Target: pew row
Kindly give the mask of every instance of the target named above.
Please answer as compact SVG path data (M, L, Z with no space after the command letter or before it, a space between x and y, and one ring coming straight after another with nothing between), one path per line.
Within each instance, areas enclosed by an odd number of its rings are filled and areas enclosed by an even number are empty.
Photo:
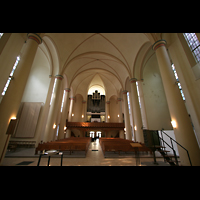
M66 138L68 139L64 139L50 142L44 143L39 143L37 148L35 150L35 154L38 154L38 151L45 151L54 149L60 151L69 151L71 156L71 152L76 151L85 151L85 156L86 154L91 141L91 138Z
M102 150L105 157L105 152L118 152L120 156L120 152L134 152L138 151L143 152L149 153L148 152L152 153L152 150L147 147L142 143L139 143L142 147L135 148L131 146L131 143L136 143L130 140L126 140L119 138L101 138L99 139Z

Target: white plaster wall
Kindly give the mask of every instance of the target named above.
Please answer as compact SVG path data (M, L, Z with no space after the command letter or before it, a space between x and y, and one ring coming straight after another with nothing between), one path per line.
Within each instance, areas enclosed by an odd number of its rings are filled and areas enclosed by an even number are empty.
M38 48L29 76L24 92L22 99L22 102L43 102L45 103L48 90L50 82L49 73L49 63L46 57L40 48Z
M155 53L147 62L145 66L143 74L144 80L142 84L143 88L144 100L146 111L148 127L148 129L157 130L161 130L162 128L168 130L172 130L171 121L171 120L168 107L164 90L160 73L159 68L156 57Z

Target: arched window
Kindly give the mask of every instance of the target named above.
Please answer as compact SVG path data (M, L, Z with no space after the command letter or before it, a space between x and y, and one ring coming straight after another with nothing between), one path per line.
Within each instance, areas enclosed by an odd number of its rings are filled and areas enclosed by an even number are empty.
M0 40L1 38L2 37L4 33L0 33Z
M193 55L197 63L199 63L200 61L200 43L195 33L183 33L183 37L184 36L189 47L192 52Z
M175 66L172 62L171 66L174 73L175 79L176 77L176 82L178 86L182 96L182 97L185 102L185 97L180 83L178 77L175 67Z
M5 85L2 94L1 92L1 97L0 101L1 103L2 99L6 92L11 80L13 79L14 72L20 60L20 56L17 57L11 72Z

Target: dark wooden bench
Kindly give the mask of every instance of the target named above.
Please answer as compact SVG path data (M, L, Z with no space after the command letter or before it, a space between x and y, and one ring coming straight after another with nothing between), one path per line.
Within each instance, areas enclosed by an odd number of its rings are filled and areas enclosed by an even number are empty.
M88 148L91 141L91 139L89 138L70 138L68 139L64 139L50 142L44 143L39 143L37 148L35 150L35 154L39 153L38 152L38 151L51 150L53 149L61 151L70 151L70 155L72 151L85 151L85 155L87 152Z
M118 139L112 138L113 139L108 138L100 139L100 144L102 148L102 150L104 154L104 156L106 151L109 152L109 151L118 152L120 155L120 152L135 152L136 150L136 149L132 147L130 144L130 143L134 143L134 142L130 140L126 140L117 138ZM144 145L145 144L139 143L143 146L138 148L137 148L137 151L144 152L151 152L151 149L150 149Z

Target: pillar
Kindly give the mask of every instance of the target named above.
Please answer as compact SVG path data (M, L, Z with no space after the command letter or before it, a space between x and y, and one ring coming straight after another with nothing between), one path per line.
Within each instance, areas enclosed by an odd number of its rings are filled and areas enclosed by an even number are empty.
M178 87L175 83L176 81L171 67L171 63L167 52L166 45L166 41L164 40L158 40L158 41L154 43L152 47L156 54L163 83L164 88L168 105L171 118L171 120L175 122L176 126L175 128L174 126L174 132L177 142L178 142L185 148L189 151L190 156L192 163L192 165L200 165L200 150L197 143L193 130L184 102L182 98ZM187 155L187 153L178 145L177 144L181 162L184 165L190 165Z
M0 93L1 91L2 92L6 83L11 72L17 56L19 56L21 50L24 44L24 40L21 35L20 33L4 33L1 39L0 40ZM1 97L1 93L0 94Z
M65 88L65 95L63 109L61 115L60 126L59 130L58 139L63 139L64 137L64 132L67 130L64 130L64 129L66 125L67 114L69 109L68 104L69 96L70 88Z
M125 124L126 132L126 136L125 136L127 140L132 140L132 135L130 123L130 118L128 106L127 93L129 91L125 90L123 92L122 90L124 102L124 110Z
M86 120L86 107L85 109L86 105L86 101L84 99L82 102L82 117L81 115L82 122L85 122Z
M118 116L119 114L118 118L118 122L121 123L123 122L122 111L122 105L121 107L122 98L117 98L118 104Z
M69 112L68 121L71 122L72 120L72 115L73 105L75 98L76 97L71 97L70 99L70 103Z
M143 129L148 129L148 125L147 120L146 112L144 100L143 90L142 85L143 79L142 79L136 83L138 83L138 85L140 98L141 108L141 113L143 125Z
M55 78L56 83L54 87L54 91L51 97L52 99L52 101L50 107L48 118L47 120L45 132L44 139L45 143L47 141L53 141L55 139L56 129L57 131L57 126L58 124L56 123L57 117L57 115L60 110L60 105L59 101L61 93L61 85L63 77L62 75L56 75Z
M106 120L104 121L109 122L110 120L109 121L110 118L110 101L106 101Z
M47 120L49 112L50 107L50 103L53 87L55 79L52 75L49 75L49 79L50 77L51 79L47 95L45 103L41 111L40 110L40 115L38 121L36 129L36 134L35 132L36 138L36 142L35 146L37 147L40 142L44 140L44 136Z
M122 107L121 102L122 104L122 98L118 98L117 100L118 102L118 106L119 114L118 121L119 123L123 123L122 111ZM119 130L119 137L123 139L124 139L124 130Z
M0 163L1 163L4 157L10 137L10 135L6 135L6 132L11 118L16 117L21 101L26 84L35 56L38 46L38 45L42 43L42 39L41 38L38 34L30 33L29 32L27 42L21 55L21 58L19 63L15 71L14 78L10 83L10 84L6 92L5 96L4 96L0 105Z
M72 120L72 113L73 103L75 98L73 97L70 98L70 102L69 111L68 122L71 122ZM72 137L71 136L71 130L69 129L67 129L66 134L66 138Z
M131 84L131 92L130 94L132 95L133 103L132 101L133 109L134 127L133 127L135 131L135 133L136 141L144 143L143 132L142 126L143 128L141 113L139 103L136 84L137 79L135 78L133 78L129 80Z

